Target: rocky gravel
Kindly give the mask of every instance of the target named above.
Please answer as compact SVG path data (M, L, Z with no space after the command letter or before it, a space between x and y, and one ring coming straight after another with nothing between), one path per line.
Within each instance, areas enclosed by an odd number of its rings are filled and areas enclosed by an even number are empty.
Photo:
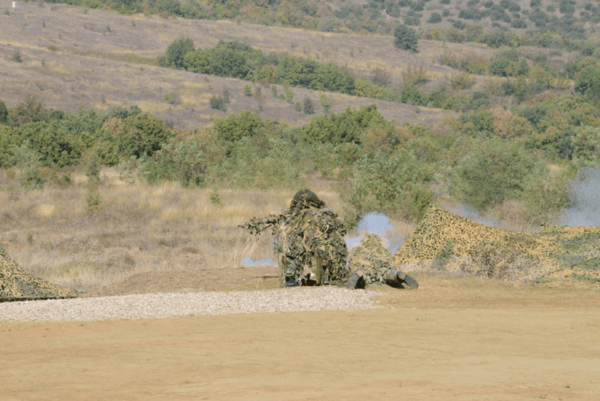
M352 290L334 287L321 287L317 288L297 287L299 288L256 291L177 293L163 293L67 299L0 303L0 322L53 322L76 321L100 321L124 319L141 319L212 315L335 310L375 309L380 307L374 299L379 293L374 291Z

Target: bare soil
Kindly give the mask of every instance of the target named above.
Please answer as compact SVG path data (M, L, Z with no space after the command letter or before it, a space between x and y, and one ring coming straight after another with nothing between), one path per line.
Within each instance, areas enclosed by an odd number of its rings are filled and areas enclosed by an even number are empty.
M381 288L383 309L378 310L236 315L171 319L80 323L28 323L0 325L0 384L3 400L161 400L206 399L283 400L389 400L393 399L424 400L597 400L600 395L600 346L596 340L600 326L600 292L597 287L559 283L536 285L461 277L417 276L421 287L416 291ZM231 269L242 275L260 271Z

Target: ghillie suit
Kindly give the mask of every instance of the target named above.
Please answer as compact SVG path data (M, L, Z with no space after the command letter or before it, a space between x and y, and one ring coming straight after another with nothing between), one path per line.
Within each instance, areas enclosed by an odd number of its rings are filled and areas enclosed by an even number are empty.
M404 283L411 288L418 288L418 283L413 278L398 270L391 265L392 256L389 250L384 246L381 238L374 234L369 234L362 240L361 244L353 248L350 252L350 268L354 273L347 282L346 288L363 288L367 285L372 284L379 285L386 284L397 287Z
M254 218L240 227L248 229L254 236L270 228L274 237L273 248L278 257L278 263L280 270L280 286L309 285L325 285L345 279L349 274L347 263L347 249L344 237L346 233L345 227L336 214L330 209L324 208L325 204L312 192L308 190L302 190L295 194L289 209L283 210L263 218Z
M45 281L41 278L35 277L26 272L9 256L0 244L0 302L43 299L62 298L67 298L78 297L78 292L63 288Z

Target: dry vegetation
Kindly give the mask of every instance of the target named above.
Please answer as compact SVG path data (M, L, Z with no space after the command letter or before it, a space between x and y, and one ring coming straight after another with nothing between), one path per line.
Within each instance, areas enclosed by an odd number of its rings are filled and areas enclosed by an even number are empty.
M138 273L189 269L241 268L240 261L245 256L256 260L273 256L270 246L270 235L262 235L256 244L249 240L248 234L236 226L256 216L263 216L288 206L294 191L277 190L271 191L192 189L173 184L152 187L139 184L127 184L117 170L105 169L101 175L102 184L100 191L102 206L98 212L90 213L86 210L85 195L86 176L73 174L74 186L68 188L52 187L39 191L0 191L0 242L11 256L26 270L52 282L82 291L87 291L120 281ZM341 200L326 181L313 181L311 186L335 211L342 211ZM404 236L414 225L396 224ZM10 186L11 182L4 172L0 179L3 186Z
M263 100L243 96L242 87L248 82L156 67L152 65L157 57L163 54L170 43L182 35L192 39L196 47L213 47L220 40L239 40L265 52L283 52L337 64L357 73L370 76L375 69L387 70L391 78L391 85L398 87L402 82L402 74L408 67L423 66L430 74L430 85L445 85L447 75L457 72L436 62L443 45L456 52L468 50L468 45L421 40L419 55L396 50L389 36L336 34L217 21L173 19L139 15L128 16L106 11L47 4L41 7L33 3L20 3L17 12L0 15L0 68L5 72L0 78L3 99L10 108L23 100L28 93L42 99L47 107L74 112L80 106L105 110L118 105L128 106L138 104L141 109L182 128L197 128L210 123L222 113L210 108L209 98L227 88L232 100L226 113L234 113L247 109L259 112L263 118L285 120L293 124L304 124L309 120L307 116L294 110L294 105L273 97L269 87L262 88ZM356 107L375 103L384 116L399 123L409 122L430 124L454 113L433 109L421 108L419 115L414 113L415 106L338 94L327 94L334 113L349 106ZM320 93L293 87L294 101L310 96L317 105ZM164 99L167 93L179 94L182 104L171 104ZM11 59L17 49L21 54L21 64ZM477 49L489 57L491 50Z

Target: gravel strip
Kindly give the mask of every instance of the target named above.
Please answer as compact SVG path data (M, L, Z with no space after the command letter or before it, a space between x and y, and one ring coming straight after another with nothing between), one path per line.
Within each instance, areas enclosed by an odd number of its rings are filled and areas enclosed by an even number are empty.
M280 290L232 292L176 293L167 293L70 299L0 303L0 322L23 322L100 321L122 319L168 318L173 317L251 313L295 312L306 311L371 309L380 308L373 299L379 293L372 291L355 291L342 288L329 287L317 288L299 288Z

